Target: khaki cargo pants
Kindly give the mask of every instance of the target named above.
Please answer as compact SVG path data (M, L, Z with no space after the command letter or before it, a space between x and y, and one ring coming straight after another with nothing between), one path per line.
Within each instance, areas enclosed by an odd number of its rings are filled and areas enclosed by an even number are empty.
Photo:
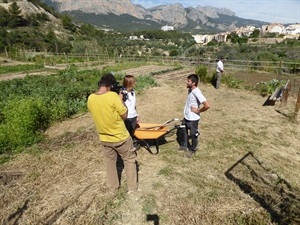
M118 153L124 162L126 178L127 181L128 191L136 191L138 187L137 177L137 173L136 152L133 151L133 142L131 137L130 137L124 141L115 143L107 142L101 142L103 148L102 148L106 163L106 167L108 183L108 187L111 191L115 191L119 188L120 184L117 167L117 159Z

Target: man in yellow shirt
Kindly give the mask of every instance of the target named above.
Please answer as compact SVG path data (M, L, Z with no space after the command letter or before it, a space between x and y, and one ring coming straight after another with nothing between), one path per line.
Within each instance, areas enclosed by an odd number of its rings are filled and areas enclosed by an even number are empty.
M117 155L119 154L124 161L128 190L129 192L136 191L138 187L137 178L136 154L134 151L133 142L131 137L125 126L124 120L127 118L127 109L122 99L122 94L118 94L110 90L117 82L115 78L112 74L104 74L98 83L99 90L88 97L88 108L91 113L97 130L99 134L99 138L101 142L104 158L105 156L108 183L108 187L112 192L116 192L120 185L117 168Z

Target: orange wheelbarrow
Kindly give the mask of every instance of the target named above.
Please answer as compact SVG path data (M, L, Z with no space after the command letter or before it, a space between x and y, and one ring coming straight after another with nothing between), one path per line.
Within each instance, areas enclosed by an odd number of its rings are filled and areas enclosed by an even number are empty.
M164 136L175 130L186 126L182 125L174 125L174 127L170 129L168 127L169 124L175 121L176 121L180 120L176 118L168 121L163 124L142 123L139 124L137 129L135 131L134 135L136 139L134 142L135 145L137 150L141 147L143 147L149 152L152 154L158 154L159 152L159 139ZM156 149L156 152L153 152L150 147L149 142L150 141L154 141Z

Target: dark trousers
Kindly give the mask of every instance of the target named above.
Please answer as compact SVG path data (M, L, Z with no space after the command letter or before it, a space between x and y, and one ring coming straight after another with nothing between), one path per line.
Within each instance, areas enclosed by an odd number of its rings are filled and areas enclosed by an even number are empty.
M185 125L185 128L181 128L186 132L182 132L183 138L181 147L185 147L192 151L196 151L196 150L198 143L199 132L198 129L199 120L195 121L191 121L184 119L183 120L182 125ZM191 144L189 140L189 139L191 139Z
M125 125L131 137L135 136L134 135L135 129L136 129L137 121L137 117L133 117L135 118L127 118L125 121Z

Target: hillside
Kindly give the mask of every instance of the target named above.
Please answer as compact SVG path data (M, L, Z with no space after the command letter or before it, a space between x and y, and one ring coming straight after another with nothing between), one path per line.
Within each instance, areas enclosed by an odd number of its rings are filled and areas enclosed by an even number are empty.
M156 156L143 149L138 150L139 177L140 191L133 196L126 196L126 179L123 175L122 187L118 195L114 197L108 195L105 188L105 166L94 125L89 112L53 126L47 131L47 141L28 149L28 152L15 157L11 162L0 166L0 224L120 224L173 224L281 224L300 224L300 187L299 176L300 148L299 137L300 131L299 124L290 122L283 114L278 113L279 105L271 106L262 106L266 99L250 91L229 89L223 86L218 91L210 85L200 84L200 88L211 103L211 109L203 114L200 126L201 136L199 149L194 159L185 158L183 152L178 151L174 133L167 135L159 147L160 151ZM181 118L186 95L185 78L194 68L186 68L180 71L155 75L159 86L147 90L138 97L137 106L142 122L161 123L173 118ZM150 71L156 68L134 68L126 73L137 75L146 70ZM289 103L292 109L296 103L291 97Z
M181 4L174 1L174 4L165 4L146 9L140 5L134 4L128 0L124 1L112 0L91 0L87 2L83 0L69 0L65 1L59 0L43 0L43 2L52 6L60 12L70 14L78 24L79 23L83 22L92 24L103 29L113 29L117 31L129 32L147 30L160 29L161 27L166 25L173 26L175 30L183 32L190 32L195 34L200 33L210 33L229 32L239 27L246 26L254 26L259 28L267 22L252 20L240 18L236 16L236 13L226 8L219 8L208 6L204 6L190 7L186 8Z

